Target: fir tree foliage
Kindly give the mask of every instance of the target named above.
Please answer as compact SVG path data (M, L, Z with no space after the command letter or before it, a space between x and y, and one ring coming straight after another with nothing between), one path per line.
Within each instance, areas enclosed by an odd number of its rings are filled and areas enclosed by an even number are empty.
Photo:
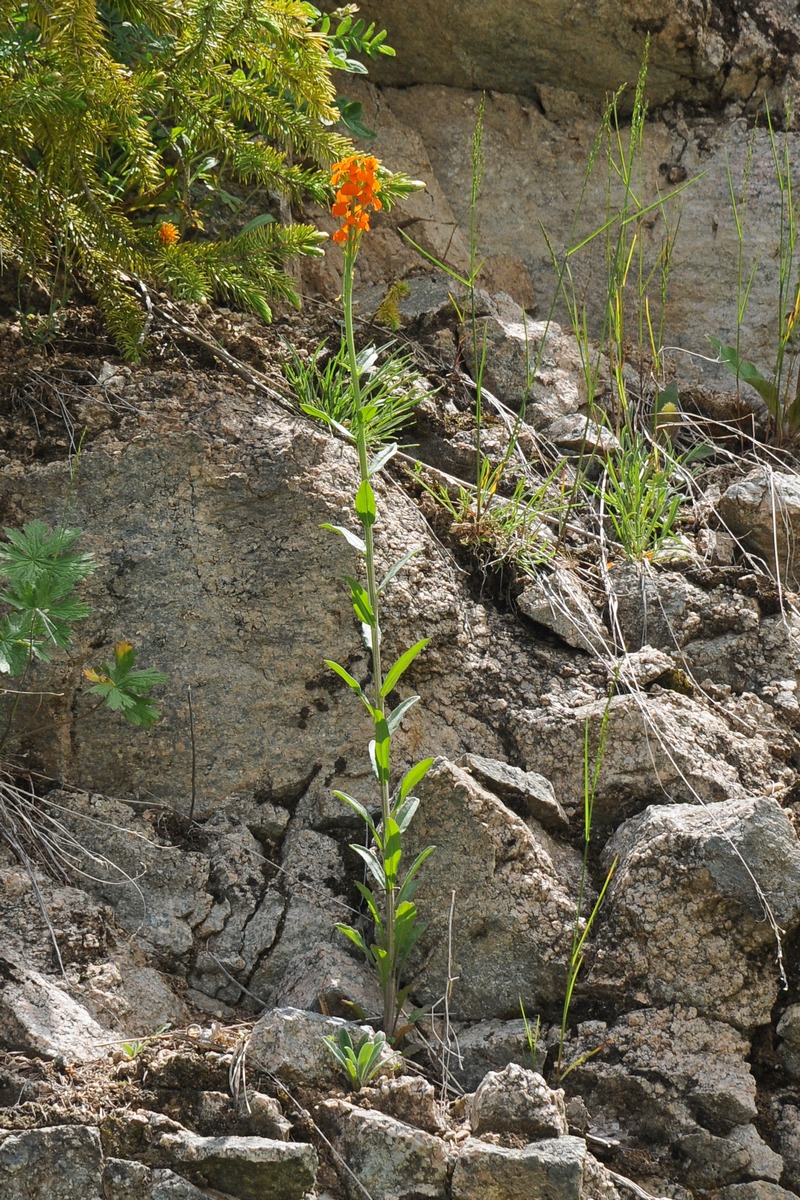
M9 264L52 290L77 279L96 299L116 340L130 358L139 353L144 325L141 301L131 283L138 278L171 289L179 298L200 303L215 297L270 319L269 296L298 300L284 264L292 256L320 253L323 236L309 224L282 225L263 214L230 239L206 239L195 201L198 180L222 194L225 179L261 187L292 200L327 198L330 163L349 151L350 143L333 129L339 118L332 75L343 62L335 53L335 34L312 5L293 0L31 0L0 0L0 269ZM372 29L365 49L376 49Z

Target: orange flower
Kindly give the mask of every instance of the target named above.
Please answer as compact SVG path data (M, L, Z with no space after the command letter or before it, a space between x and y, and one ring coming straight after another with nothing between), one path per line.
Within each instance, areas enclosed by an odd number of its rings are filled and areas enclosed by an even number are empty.
M331 171L331 184L337 191L331 211L333 216L343 219L343 224L333 235L333 241L345 247L355 247L362 232L370 230L370 210L379 211L383 206L376 193L380 191L381 185L377 175L379 163L375 157L356 154L332 165Z
M167 222L162 222L158 228L157 232L162 245L166 247L174 245L178 242L180 236L178 228L174 224Z

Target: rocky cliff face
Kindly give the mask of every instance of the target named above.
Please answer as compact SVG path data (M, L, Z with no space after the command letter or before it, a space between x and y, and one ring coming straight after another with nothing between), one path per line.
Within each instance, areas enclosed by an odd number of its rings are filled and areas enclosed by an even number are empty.
M487 83L479 241L487 257L477 304L487 346L485 450L500 459L515 412L526 402L514 468L541 496L529 533L548 551L526 570L499 568L500 548L446 513L404 472L378 477L380 566L417 551L385 594L386 652L431 638L401 685L422 695L397 740L398 764L435 755L412 829L417 848L435 843L417 898L428 927L413 964L413 998L426 1012L405 1045L411 1069L389 1054L374 1085L350 1097L320 1038L380 1009L374 981L333 924L357 920L353 814L331 796L337 787L371 803L367 730L324 658L365 679L370 665L341 580L357 561L321 524L347 523L357 474L352 450L296 410L278 368L288 340L307 356L321 337L338 338L335 315L280 319L269 331L225 312L202 319L205 347L155 321L152 361L132 369L65 350L49 360L22 346L19 327L6 321L0 502L5 526L35 517L81 525L100 565L86 592L92 608L72 664L33 676L53 722L0 779L0 1048L0 1192L10 1200L183 1200L371 1196L373 1200L626 1200L790 1200L800 1194L800 849L796 835L800 660L796 546L800 528L794 449L729 438L736 401L672 357L687 412L720 452L707 474L689 475L680 533L661 556L625 559L587 490L580 506L549 508L576 483L576 463L596 483L620 440L588 400L577 339L548 317L553 279L538 224L565 242L598 120L584 105L636 72L645 30L651 33L653 99L673 102L647 126L639 182L654 195L705 171L685 193L667 314L669 337L701 350L708 332L731 337L737 266L727 184L750 161L754 278L745 334L765 353L774 337L774 176L768 135L750 129L749 101L794 85L797 21L788 6L605 6L525 6L509 21L490 6L379 6L401 54L382 85L360 93L384 158L430 184L402 210L403 229L430 252L464 268L475 87ZM371 236L358 265L361 327L392 282L405 281L400 332L436 393L420 406L410 440L432 480L468 478L475 458L472 385L462 369L464 336L443 283L386 221ZM79 667L124 634L168 677L161 722L149 735L122 736L110 717L84 722ZM562 1039L560 1029L572 947L607 879ZM333 255L306 277L311 313L340 287ZM76 476L57 411L88 432ZM603 271L591 256L577 272L600 311ZM594 805L583 909L579 909L587 791ZM238 379L206 356L216 337L239 364ZM604 182L588 188L587 228L603 218ZM765 408L752 398L748 429L765 434ZM28 871L7 830L27 830ZM38 729L40 696L20 711ZM716 106L686 117L675 101ZM540 1030L529 1045L519 1004ZM602 396L611 397L608 360L601 359ZM656 226L641 235L657 254Z

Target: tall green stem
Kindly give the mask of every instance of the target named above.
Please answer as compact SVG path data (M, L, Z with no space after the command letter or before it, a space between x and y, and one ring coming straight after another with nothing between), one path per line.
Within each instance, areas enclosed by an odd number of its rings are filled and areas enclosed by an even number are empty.
M353 315L353 286L357 247L345 249L343 279L343 302L346 339L354 401L356 442L361 482L370 481L367 439L367 423L363 418L358 361L355 343ZM362 520L364 539L368 598L375 619L370 632L375 697L373 707L382 720L386 715L381 658L379 607L379 591L376 579L373 524ZM399 981L397 976L396 909L395 886L387 880L384 891L385 909L386 951L391 971L384 990L383 1028L389 1038L394 1034L397 1017L397 1000ZM391 800L388 780L384 777L380 782L380 797L383 828L386 832L391 812Z

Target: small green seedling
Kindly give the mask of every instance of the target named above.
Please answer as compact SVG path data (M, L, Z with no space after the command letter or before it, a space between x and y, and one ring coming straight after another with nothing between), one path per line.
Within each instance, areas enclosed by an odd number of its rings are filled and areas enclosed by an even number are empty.
M327 1035L322 1040L347 1076L354 1091L358 1090L375 1076L383 1064L383 1052L387 1041L383 1032L371 1033L366 1031L354 1044L350 1032L347 1028L342 1028L337 1036Z

